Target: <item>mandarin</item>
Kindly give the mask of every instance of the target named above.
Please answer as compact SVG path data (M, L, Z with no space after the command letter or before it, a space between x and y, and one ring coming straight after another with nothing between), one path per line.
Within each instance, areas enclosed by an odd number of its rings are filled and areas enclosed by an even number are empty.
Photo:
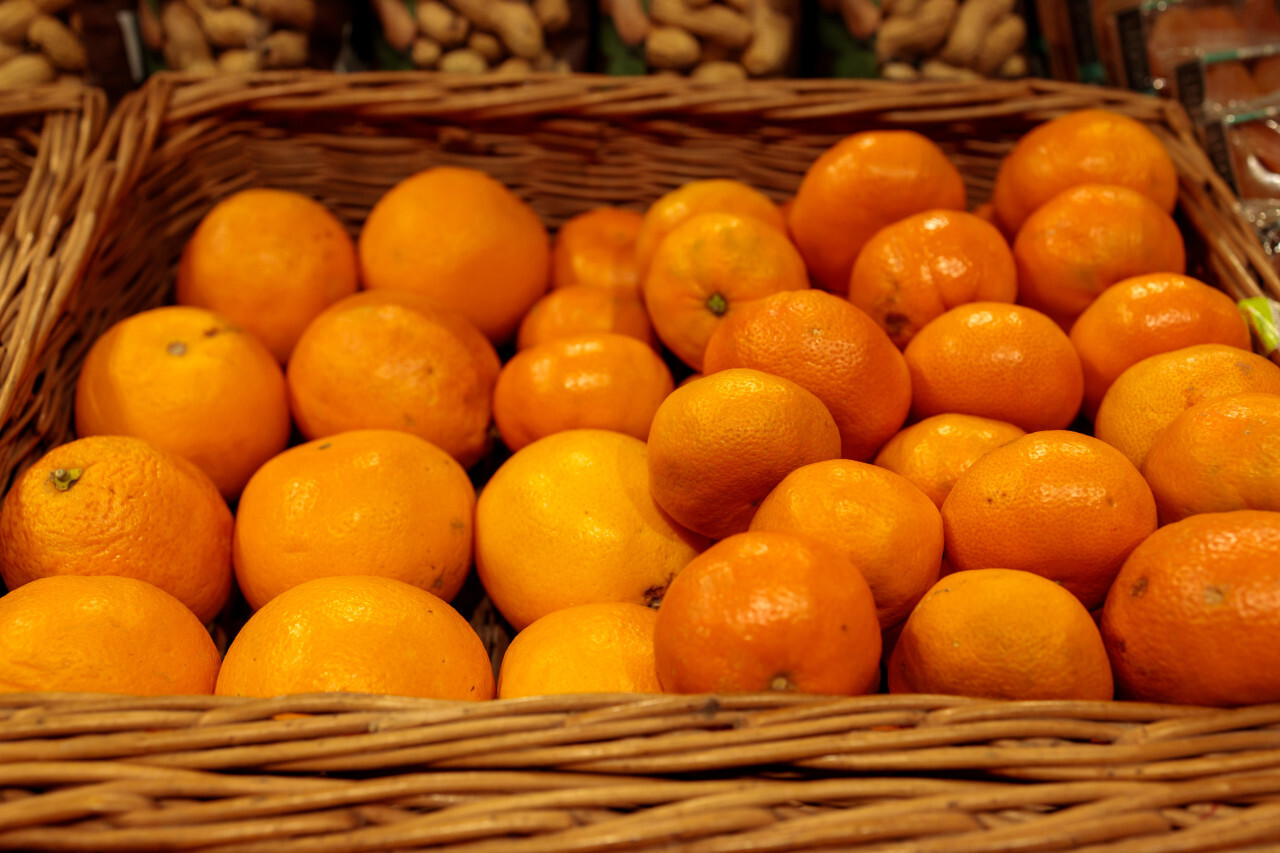
M1079 355L1084 373L1084 412L1093 419L1107 390L1124 370L1146 357L1198 344L1220 343L1248 350L1251 346L1248 326L1233 300L1225 293L1193 278L1172 273L1157 273L1126 279L1104 290L1074 321L1069 336Z
M648 462L649 484L655 502L678 523L715 540L747 529L760 503L786 475L803 465L840 457L841 436L832 415L818 397L788 379L752 369L732 368L707 375L672 392L659 407L650 428Z
M950 694L1005 700L1112 700L1115 691L1107 652L1092 616L1075 596L1058 584L1031 572L997 568L964 571L939 580L921 599L903 625L887 664L888 686L890 693Z
M658 198L645 211L635 244L635 257L642 284L658 247L668 234L690 218L704 213L721 213L754 218L779 233L787 234L786 222L778 205L758 190L739 181L728 179L706 179L690 181Z
M849 302L868 313L901 349L925 324L955 306L973 302L1015 302L1018 290L1016 269L1010 247L995 226L968 212L948 210L933 210L904 218L883 228L870 238L856 259L848 289Z
M412 292L374 291L360 293L336 303L316 318L300 338L286 372L292 410L300 432L310 440L357 429L398 429L414 434L444 449L467 468L476 463L490 448L491 395L501 365L497 354L488 340L462 315L434 309L426 296Z
M901 430L884 445L874 460L874 464L904 477L933 501L939 509L960 475L985 453L1027 434L1023 429L1004 421L962 414L947 413L928 417Z
M208 631L185 604L152 584L131 577L55 575L34 580L0 597L0 692L82 692L155 696L153 695L212 694L220 663L219 653Z
M475 630L448 603L424 590L391 578L372 576L338 576L313 579L280 594L251 616L228 647L215 687L216 695L270 697L303 693L338 692L408 696L455 700L487 700L494 697L494 675L489 655Z
M704 369L710 373L729 368L750 368L787 378L816 395L828 408L840 431L843 457L861 460L870 459L879 447L900 428L909 413L911 397L910 377L904 358L880 328L867 315L837 296L818 290L785 291L747 303L726 316L709 339L704 355Z
M144 580L169 593L191 609L202 624L211 621L227 602L231 585L232 513L211 479L192 462L135 437L91 436L63 444L49 451L18 477L0 507L0 574L10 591L42 577L57 575L119 575Z
M1229 395L1201 402L1177 415L1155 439L1140 468L1154 494L1161 523L1169 523L1194 514L1245 509L1280 511L1280 394L1255 392Z
M670 585L660 607L654 635L655 658L659 680L666 693L719 693L777 691L847 695L867 693L879 686L881 638L872 592L856 568L837 549L811 538L775 531L753 531L730 536L691 561Z
M810 536L836 548L850 560L871 587L881 628L888 628L902 621L939 574L943 550L943 525L938 509L923 493L904 478L888 470L857 461L841 459L814 463L793 470L766 496L750 522L750 531L773 530Z
M1034 572L1060 584L1091 609L1100 605L1128 553L1157 528L1156 506L1151 491L1137 469L1118 451L1096 438L1063 429L1031 433L987 452L962 474L941 507L947 557L954 571L999 567Z
M358 283L355 245L340 221L323 204L294 191L260 188L240 191L220 201L206 214L184 247L176 277L177 303L211 310L238 324L260 339L280 363L287 361L295 342L309 322L330 304L357 291Z
M581 285L621 292L638 293L640 283L636 260L636 242L643 218L639 212L612 207L598 207L573 216L560 227L553 241L552 250L551 287L558 288Z
M1076 111L1041 124L1022 136L1000 165L991 197L999 223L1006 234L1016 235L1026 218L1059 192L1081 184L1119 184L1146 194L1166 213L1172 213L1177 200L1178 176L1173 161L1159 138L1141 122L1110 110L1089 109Z
M1017 268L1020 302L1054 317L1067 328L1108 287L1134 276L1155 273L1182 274L1185 270L1185 247L1181 233L1173 218L1148 197L1125 186L1086 184L1068 189L1050 199L1026 219L1012 246Z
M174 305L145 311L117 322L95 341L85 359L76 383L75 414L77 435L131 435L189 459L208 474L226 499L236 498L255 469L287 446L292 425L284 374L274 357L261 342L230 321L202 309Z
M471 168L444 166L424 170L399 182L381 197L370 212L359 235L358 250L362 281L367 289L409 290L426 296L436 307L461 314L497 345L512 337L523 314L547 290L550 264L549 236L537 213L507 187L484 172Z
M471 566L475 490L463 467L443 450L414 435L394 430L363 430L340 433L290 448L264 464L246 486L237 510L233 539L235 575L246 600L255 611L283 592L315 578L339 575L377 575L404 581L450 602L460 589Z
M657 342L639 291L617 291L586 285L570 285L552 291L539 299L522 318L517 333L517 349L521 350L557 339L595 332L602 332L623 334L652 345Z
M960 172L936 144L921 134L902 130L877 130L858 133L839 141L811 163L802 180L789 215L790 230L811 274L823 289L842 295L847 292L854 263L866 242L882 228L908 216L933 209L965 210L966 190Z
M1249 391L1280 394L1280 366L1253 352L1222 344L1200 344L1154 355L1139 361L1122 372L1103 397L1095 422L1094 435L1125 453L1135 466L1141 467L1158 434L1180 414L1198 403L1231 394Z
M658 615L654 608L627 602L601 602L564 608L544 615L518 633L504 653L497 683L497 697L501 699L543 695L597 693L661 693L662 689L657 677L653 638Z
M929 322L902 351L911 375L913 419L922 419L936 414L959 413L1005 421L1028 431L1065 428L1072 423L1080 409L1083 392L1083 377L1079 359L1065 332L1049 317L1026 306L983 302L960 305Z
M616 431L577 429L551 434L517 451L498 468L479 495L476 512L475 549L477 573L493 604L518 632L549 612L578 604L615 601L649 605L660 599L674 576L709 543L705 538L685 529L659 508L651 493L648 463L649 450L644 442Z
M1100 623L1122 697L1147 701L1223 706L1280 702L1280 550L1280 512L1241 510L1231 512L1198 514L1162 527L1134 549L1118 575L1103 608Z
M519 352L501 368L493 393L493 415L504 444L513 451L554 432L578 428L612 429L645 441L655 412L675 386L669 368L651 347L630 337L608 333L582 335L550 341Z
M659 338L676 356L695 370L702 370L704 352L711 335L727 315L750 302L778 292L809 289L809 281L803 260L787 236L756 218L720 213L706 213L691 217L672 230L658 246L643 282L643 294L649 317Z

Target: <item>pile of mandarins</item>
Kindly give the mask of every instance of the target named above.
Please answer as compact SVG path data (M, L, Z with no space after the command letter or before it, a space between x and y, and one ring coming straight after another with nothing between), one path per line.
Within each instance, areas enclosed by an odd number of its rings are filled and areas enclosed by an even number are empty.
M1228 295L1187 275L1183 239L1173 217L1179 177L1163 145L1141 122L1090 109L1049 121L1026 134L1002 163L990 201L968 212L963 177L937 144L908 130L857 133L820 155L786 205L736 180L693 180L637 212L600 207L568 220L553 239L529 205L481 171L441 166L409 177L380 198L354 240L322 203L284 190L246 189L219 202L190 236L176 273L176 304L129 316L97 339L78 376L76 434L16 478L0 514L0 689L255 695L345 691L469 699L577 692L929 692L1011 699L1134 699L1216 705L1280 702L1280 367L1252 351L1248 325ZM472 570L515 634L497 674L475 629L451 606ZM251 613L222 656L208 629L236 594Z

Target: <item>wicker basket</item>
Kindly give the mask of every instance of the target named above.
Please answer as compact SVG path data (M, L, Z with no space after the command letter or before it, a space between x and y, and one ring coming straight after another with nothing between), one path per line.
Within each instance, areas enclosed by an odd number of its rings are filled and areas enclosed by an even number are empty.
M995 702L933 696L570 696L465 704L341 694L257 700L181 697L161 699L39 694L0 697L0 849L312 851L458 849L532 851L627 849L747 850L840 849L915 851L1048 850L1178 851L1280 848L1280 706L1219 710L1114 702ZM551 225L598 203L638 207L688 179L728 175L786 197L817 154L845 134L869 127L913 127L939 141L965 173L974 200L986 197L999 157L1032 124L1075 107L1106 106L1140 118L1166 139L1182 175L1181 213L1197 269L1236 297L1280 293L1280 283L1194 142L1179 106L1110 90L1033 81L968 86L796 81L746 84L729 90L650 79L546 76L520 81L411 75L277 74L238 80L158 77L121 104L79 189L79 207L93 217L88 268L38 302L6 290L6 316L54 330L11 359L7 376L42 377L13 385L1 442L5 478L72 433L70 405L75 369L87 346L110 322L167 299L177 254L197 221L217 200L244 186L268 185L308 192L330 205L354 230L382 191L415 170L444 162L482 167L527 198Z
M63 360L58 352L64 339L50 336L83 270L111 174L108 168L89 169L91 154L100 164L109 151L94 152L108 118L106 97L101 90L69 82L0 92L0 354L0 410L4 415L4 463L8 471L9 457L26 455L19 445L34 445L50 427L49 411L35 404L34 386L42 385L46 373ZM64 334L71 328L64 320L58 327ZM84 183L92 171L92 183Z

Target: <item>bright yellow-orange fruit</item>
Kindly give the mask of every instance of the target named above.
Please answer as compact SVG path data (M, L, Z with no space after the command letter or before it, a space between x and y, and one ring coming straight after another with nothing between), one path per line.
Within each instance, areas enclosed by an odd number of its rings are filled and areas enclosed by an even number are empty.
M1030 572L996 568L958 572L938 581L924 596L905 622L888 662L888 684L891 693L951 694L1006 700L1112 700L1115 688L1107 652L1092 616L1076 597L1055 582Z
M130 577L57 575L36 579L0 597L0 692L77 692L143 695L212 694L220 663L218 651L208 631L183 603L154 585Z
M426 590L449 602L458 593L471 567L475 490L464 469L441 449L413 435L393 430L364 430L341 433L291 448L266 463L252 478L238 505L234 535L234 565L239 586L251 608L258 609L283 592L315 578L338 575L375 575L393 578Z
M471 168L443 166L425 170L401 181L382 196L370 212L359 235L358 250L362 281L366 288L412 291L426 296L439 308L461 314L496 344L510 339L524 313L547 290L550 272L550 242L545 226L532 208L501 183L485 173Z
M211 310L242 326L262 341L280 363L287 361L293 346L307 324L331 303L358 290L356 247L343 225L324 205L297 192L267 188L241 190L224 199L205 215L184 248L176 278L176 302Z
M390 578L369 576L336 576L308 581L277 596L248 620L230 644L217 679L217 695L268 697L303 693L342 692L411 696L456 700L487 700L494 697L494 676L489 656L477 633L448 603L421 589Z
M554 433L517 451L498 468L479 495L476 516L476 569L491 601L517 631L552 611L579 604L616 601L650 605L661 598L672 578L709 542L684 528L658 507L651 493L647 449L644 441L613 431L579 429Z
M286 447L292 426L284 373L268 349L241 327L207 310L173 305L141 312L116 323L94 342L82 366L76 385L76 427L78 435L131 435L189 459L209 475L226 499L235 499L257 467Z
M653 636L658 614L654 608L627 602L600 602L569 607L548 613L519 632L504 653L497 688L498 699L540 695L595 693L662 693L656 671Z

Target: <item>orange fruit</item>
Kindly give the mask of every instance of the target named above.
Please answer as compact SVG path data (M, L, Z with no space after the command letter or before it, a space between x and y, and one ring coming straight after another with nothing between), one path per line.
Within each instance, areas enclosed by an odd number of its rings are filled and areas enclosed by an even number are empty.
M1206 400L1179 413L1156 437L1142 464L1142 472L1155 496L1159 517L1163 524L1195 514L1245 509L1280 511L1280 395L1272 393L1242 393Z
M643 284L644 301L658 338L681 360L696 370L702 370L703 356L708 340L725 316L750 302L775 293L808 289L809 281L804 262L786 235L755 218L717 213L695 215L672 230L657 248Z
M201 623L208 623L220 612L230 593L232 514L211 479L191 462L137 438L121 436L91 436L56 446L18 477L0 507L0 574L10 591L39 578L55 575L121 575L149 582L177 598L194 612Z
M292 425L283 370L263 344L240 327L204 309L176 306L142 311L115 324L94 342L77 377L75 404L76 428L78 436L113 434L140 437L158 447L188 458L209 475L224 497L234 500L257 467L287 446Z
M517 334L517 349L521 350L557 339L595 332L603 332L623 334L651 345L657 342L639 291L617 291L586 285L570 285L552 291L539 299L529 310L521 321Z
M1126 279L1104 290L1076 319L1070 330L1070 337L1081 359L1085 382L1084 408L1087 415L1093 418L1107 389L1124 370L1148 356L1202 343L1220 343L1248 350L1251 346L1248 326L1233 300L1225 293L1193 278L1171 273L1158 273Z
M526 311L547 290L550 264L549 234L533 209L501 183L478 169L443 166L424 170L397 183L372 208L359 235L358 250L362 280L366 288L404 290L422 294L440 309L460 313L496 344L509 340Z
M787 474L804 465L839 457L841 442L839 430L829 411L816 396L790 380L752 369L734 368L713 373L672 392L659 407L650 429L648 463L650 487L656 503L681 525L716 540L747 529L759 504Z
M880 626L885 629L901 622L930 585L938 578L943 550L943 527L938 508L918 489L898 474L865 463L841 459L808 464L791 472L764 498L749 525L752 531L770 530L806 535L829 544L846 556L868 583L873 594Z
M494 677L489 655L475 630L447 603L423 589L390 578L373 576L339 576L314 579L283 592L251 616L227 649L214 692L218 695L268 697L303 693L340 692L410 696L455 700L487 700L494 697Z
M972 208L970 213L977 218L999 229L1000 224L996 216L994 203L990 201L986 201L979 204ZM1003 231L1000 236L1004 236Z
M1016 234L1026 218L1059 192L1083 184L1117 184L1131 188L1150 197L1164 212L1171 213L1177 201L1178 175L1172 160L1160 139L1145 124L1123 115L1100 109L1078 110L1042 124L1023 135L1001 163L994 184L992 199L1001 228L1008 234Z
M1280 588L1276 575L1280 560L1280 512L1240 510L1231 512L1198 514L1160 528L1132 552L1119 574L1102 610L1101 627L1122 697L1149 701L1218 706L1260 704L1280 701Z
M1185 249L1181 232L1171 216L1147 196L1121 185L1085 184L1068 189L1050 199L1025 220L1013 244L1019 287L1019 302L1057 318L1066 328L1108 287L1134 276L1155 273L1182 274L1185 270Z
M262 341L278 361L285 362L306 325L327 306L358 289L355 245L341 222L323 204L293 191L258 188L236 192L215 205L203 218L184 247L176 277L176 302L210 310L240 325Z
M670 586L660 608L654 635L655 658L659 680L666 693L721 693L778 691L846 695L867 693L878 687L881 638L870 587L850 562L833 547L813 539L776 531L754 531L730 536L691 561Z
M1084 389L1081 363L1066 333L1046 315L1021 305L984 302L961 305L932 320L912 339L903 352L911 376L913 420L940 414L960 413L1005 421L1027 431L1064 428L1073 422L1080 408Z
M1200 344L1148 357L1126 369L1111 386L1102 399L1095 422L1094 435L1122 451L1136 466L1140 467L1158 434L1182 412L1203 401L1246 391L1280 394L1280 367L1255 353L1224 344Z
M823 289L843 295L847 292L854 263L866 242L882 228L908 216L933 209L965 210L966 190L960 172L936 144L921 134L903 130L877 130L858 133L843 139L819 156L805 173L789 215L790 230L811 274Z
M154 585L130 577L61 575L38 578L0 597L0 692L77 692L146 695L212 694L221 659L209 633L186 605Z
M905 622L887 666L889 692L961 695L1004 700L1111 700L1114 694L1113 678L1104 643L1090 613L1075 596L1054 582L1033 573L1000 568L959 572L937 582L924 596Z
M421 294L378 291L361 293L342 300L317 318L302 335L286 370L292 412L302 434L310 440L356 429L397 429L413 433L444 449L466 467L472 466L490 447L491 395L501 365L495 349L463 316L434 309Z
M871 316L899 347L904 347L926 323L959 304L975 302L1015 302L1018 288L1015 264L1009 245L995 227L976 216L962 211L932 210L894 222L872 235L856 259L848 287L848 300Z
M987 452L961 475L941 507L947 557L954 571L999 567L1034 572L1060 584L1091 609L1101 604L1114 577L1131 550L1157 527L1156 510L1151 491L1136 468L1112 447L1092 437L1062 429L1031 433Z
M547 342L518 352L500 371L493 393L493 416L506 446L515 451L551 433L574 428L593 428L615 430L645 441L653 416L662 400L674 389L673 377L665 363L651 347L630 337L607 333L582 335Z
M667 235L690 218L704 213L721 213L753 218L781 234L787 234L787 225L780 209L771 199L749 185L730 179L707 179L690 181L656 199L647 209L636 237L635 257L642 284L656 252Z
M968 415L950 413L931 416L905 428L891 438L881 449L874 460L874 464L900 475L925 494L939 509L961 474L985 453L1027 434L1023 429L1004 421Z
M708 373L730 368L750 368L787 378L816 395L828 408L840 431L843 457L866 460L901 427L910 409L911 387L905 360L880 328L867 315L839 297L817 290L780 292L746 304L726 316L710 338L704 356L704 368Z
M559 228L552 245L551 287L558 288L581 285L621 292L638 293L639 285L635 248L643 217L639 212L613 207L598 207L571 217Z
M475 536L477 572L493 604L518 632L549 612L575 605L598 602L628 602L648 606L659 600L673 577L708 544L704 538L684 529L659 508L650 493L647 447L643 441L617 432L581 429L557 432L514 452L496 471L480 493L477 503Z
M653 637L658 613L651 607L625 602L600 602L569 607L546 614L518 633L504 653L498 679L497 696L502 699L541 695L597 693L662 693L656 672Z
M461 587L471 566L475 490L464 469L443 450L415 436L394 430L367 430L342 433L290 448L265 464L252 478L238 505L234 534L234 566L239 588L255 611L283 592L315 578L338 575L377 575L403 581L451 601Z

